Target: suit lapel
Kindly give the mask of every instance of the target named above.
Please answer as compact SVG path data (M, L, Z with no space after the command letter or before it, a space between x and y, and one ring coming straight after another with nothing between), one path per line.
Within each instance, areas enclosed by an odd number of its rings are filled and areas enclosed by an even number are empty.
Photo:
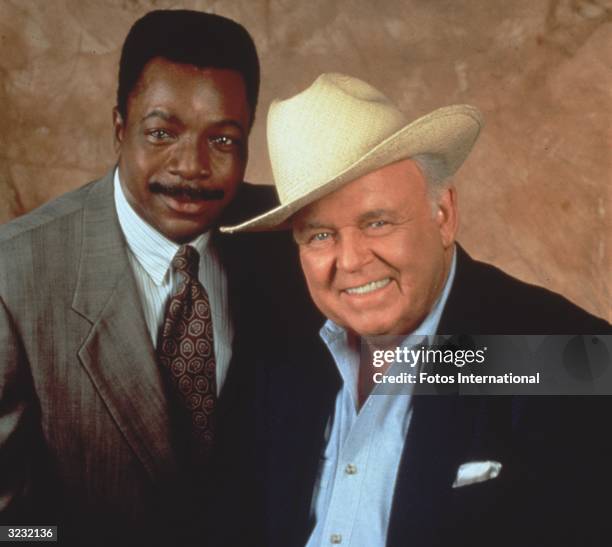
M305 545L313 526L310 513L311 501L325 446L325 430L329 419L333 413L336 396L340 386L340 378L327 349L320 340L309 340L310 347L306 344L294 345L286 365L271 371L266 394L269 407L277 410L267 416L265 445L267 452L266 473L276 478L267 484L267 525L271 546L278 547Z
M489 267L475 261L457 244L457 261L455 277L449 296L438 327L438 334L449 334L453 335L464 334L472 335L489 333L496 334L502 332L510 334L516 322L507 323L504 319L506 311L500 311L495 297L500 288L491 286L490 271L495 268Z
M250 289L246 279L242 279L238 276L242 271L240 262L241 254L234 241L229 237L214 230L212 235L211 242L219 258L226 276L227 284L227 308L230 314L234 330L234 339L232 343L232 355L223 387L222 388L215 412L218 420L222 421L227 413L236 407L235 399L240 393L236 385L247 380L242 376L247 374L251 377L251 371L242 366L244 360L239 355L238 350L244 346L248 346L245 335L249 332L242 328L240 318L241 309L248 305L239 293ZM237 339L240 344L235 344Z
M79 352L79 358L120 430L135 453L152 476L165 475L173 465L167 404L152 345L145 323L137 288L127 257L123 236L117 219L113 196L112 172L92 187L83 211L83 245L77 283L72 308L91 324L91 329Z
M247 396L252 392L255 380L254 371L254 360L250 354L262 336L269 336L269 332L260 331L269 323L267 317L263 322L261 315L263 307L258 283L266 264L257 258L260 250L257 237L252 234L223 234L214 228L211 241L225 272L227 283L227 308L230 314L234 330L234 339L232 345L232 356L225 381L215 410L218 422L222 422L228 415L241 407L237 398ZM223 215L219 225L236 223L262 212L257 208L253 210L260 196L251 185L243 182L237 195Z
M397 479L389 526L387 547L398 547L406 544L406 538L413 538L415 544L432 547L442 543L441 534L445 533L443 521L448 514L453 484L458 467L464 460L480 427L477 416L482 403L479 398L448 394L444 395L416 395L413 402L413 415L404 448ZM475 319L480 316L469 313L475 305L475 295L479 290L486 291L486 287L478 283L474 287L474 262L461 247L457 244L457 267L453 285L438 327L438 334L479 333L482 327Z
M469 398L452 395L416 395L413 401L413 415L404 448L396 483L388 532L387 547L397 547L405 545L408 537L414 545L434 546L439 544L439 535L444 529L443 522L452 491L452 486L458 467L462 461L471 437L471 426L473 419L473 406Z
M444 527L442 523L451 498L452 486L458 467L462 462L473 434L473 428L475 400L452 394L440 395L416 395L413 400L413 413L402 456L395 489L389 526L387 547L398 547L406 544L406 538L412 538L415 544L426 546L439 545ZM457 268L453 285L438 327L438 333L453 334L466 332L462 328L470 328L465 323L465 311L471 303L465 301L466 268L470 268L469 257L457 244Z

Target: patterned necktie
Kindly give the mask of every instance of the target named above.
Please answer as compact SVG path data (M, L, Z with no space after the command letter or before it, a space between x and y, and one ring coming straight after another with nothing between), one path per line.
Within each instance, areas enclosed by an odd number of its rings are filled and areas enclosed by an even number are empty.
M195 445L195 456L206 459L210 454L213 442L214 427L214 412L216 401L216 367L213 342L213 329L209 299L206 291L198 279L199 254L193 247L185 245L180 247L171 264L182 278L178 291L169 301L161 330L158 338L157 351L158 360L163 370L167 371L182 407L191 421L190 433Z

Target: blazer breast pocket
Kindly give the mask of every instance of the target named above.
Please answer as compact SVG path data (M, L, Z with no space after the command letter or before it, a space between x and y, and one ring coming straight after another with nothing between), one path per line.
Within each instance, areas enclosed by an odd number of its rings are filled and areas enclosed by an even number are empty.
M461 464L457 470L456 476L452 486L455 489L494 480L498 478L502 470L502 463L492 460L486 460L482 461L472 461Z

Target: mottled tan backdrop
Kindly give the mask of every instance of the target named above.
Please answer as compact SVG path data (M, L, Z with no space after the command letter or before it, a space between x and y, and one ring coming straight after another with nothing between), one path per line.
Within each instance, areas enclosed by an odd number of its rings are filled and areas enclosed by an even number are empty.
M364 78L382 89L414 117L451 102L468 102L481 108L488 124L473 154L457 175L462 217L461 241L474 256L495 263L520 278L557 290L589 310L611 320L612 259L611 118L612 96L612 0L239 0L174 2L157 0L0 0L0 222L13 218L62 193L104 173L114 160L111 136L111 109L114 103L119 47L132 22L151 8L184 7L210 10L239 20L252 32L261 54L263 78L259 117L252 136L249 180L266 184L272 180L266 155L263 122L271 98L286 97L307 86L321 71L342 71Z

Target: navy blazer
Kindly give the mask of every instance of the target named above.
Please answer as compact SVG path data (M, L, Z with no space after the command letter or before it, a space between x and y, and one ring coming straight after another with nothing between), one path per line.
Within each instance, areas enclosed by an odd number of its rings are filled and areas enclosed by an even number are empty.
M562 546L611 545L606 512L598 496L609 492L612 459L602 432L611 418L609 397L492 396L422 395L413 398L413 413L397 477L388 531L387 547L496 546ZM324 433L341 382L331 356L314 330L291 339L261 370L258 393L256 449L249 452L257 461L259 497L253 509L261 519L260 528L240 544L273 547L304 547L314 524L310 511L313 490L325 444ZM459 246L456 276L437 331L442 334L610 334L612 330L608 323L591 315L553 292L520 282L492 266L472 260ZM458 488L451 488L460 464L480 460L501 461L503 468L497 479Z

